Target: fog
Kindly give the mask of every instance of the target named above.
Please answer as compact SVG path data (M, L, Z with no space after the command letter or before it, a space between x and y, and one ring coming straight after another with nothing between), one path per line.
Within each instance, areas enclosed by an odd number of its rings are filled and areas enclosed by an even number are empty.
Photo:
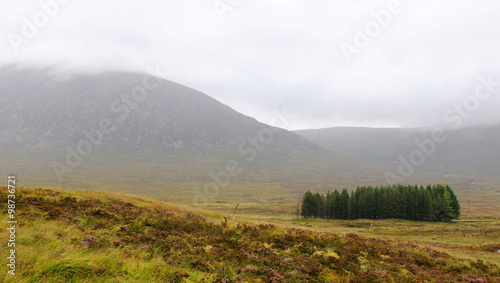
M455 126L459 116L463 125L500 123L500 52L500 20L500 2L492 0L466 1L457 0L433 1L346 1L253 0L125 1L98 1L41 0L37 1L4 1L0 13L0 64L50 65L66 72L73 70L99 71L106 70L129 70L145 72L148 67L156 66L169 71L168 79L202 91L241 112L266 123L272 120L277 110L290 116L287 129L319 128L336 126L415 127Z

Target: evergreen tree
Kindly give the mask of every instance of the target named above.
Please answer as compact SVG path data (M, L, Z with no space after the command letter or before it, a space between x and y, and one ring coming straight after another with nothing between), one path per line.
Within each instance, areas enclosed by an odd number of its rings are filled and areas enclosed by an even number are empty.
M425 192L425 201L424 199L425 212L423 220L426 221L435 221L434 212L434 206L431 192L430 191L426 189Z
M332 215L333 198L333 194L329 192L327 193L326 202L326 208L325 206L326 215L325 217L329 219L333 218Z
M358 203L358 208L357 219L359 219L366 218L365 214L366 210L365 190L365 189L363 186L362 188L360 188L356 191L355 195L357 195Z
M315 199L313 194L309 191L307 191L304 196L303 198L301 210L302 210L302 216L305 218L309 218L314 216L315 212Z
M393 195L394 195L393 189L389 187L388 186L385 190L384 207L385 209L384 218L395 218L395 207Z
M454 213L452 206L452 199L449 191L448 190L444 190L442 200L441 219L440 218L441 221L450 222L450 221L455 218Z
M451 200L451 205L453 212L453 219L458 219L461 213L460 209L460 205L458 199L452 189L447 185L446 186L446 190L449 192Z
M332 217L335 219L341 219L340 216L340 195L338 191L336 189L333 193L333 204L332 213L333 211Z
M365 213L365 218L372 219L374 218L376 207L376 203L373 190L371 187L368 187L365 192L365 208L366 206Z
M349 199L348 212L348 218L351 219L356 219L357 217L357 205L358 207L357 200L355 195L355 191L351 191L351 194Z
M339 212L340 219L347 219L348 215L348 211L349 195L347 189L344 189L340 195Z
M426 187L396 185L387 187L382 186L374 188L370 187L359 187L350 193L345 189L340 192L335 189L332 193L328 192L325 196L319 193L313 193L309 191L304 194L301 207L303 217L308 218L313 217L339 219L357 219L361 218L376 219L398 218L402 219L422 221L444 221L448 222L454 219L458 219L460 215L460 204L453 190L447 185L428 186Z
M315 210L315 214L314 217L317 218L323 218L324 216L325 205L324 204L324 199L322 195L317 192L314 195Z

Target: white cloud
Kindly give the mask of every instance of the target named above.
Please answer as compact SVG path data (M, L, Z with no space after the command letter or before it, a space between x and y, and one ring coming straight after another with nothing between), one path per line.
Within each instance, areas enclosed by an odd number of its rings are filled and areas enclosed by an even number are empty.
M500 23L497 16L500 12L500 2L492 0L401 1L404 10L392 18L390 23L348 65L339 46L342 42L352 42L356 28L363 28L373 17L370 12L385 9L390 1L325 1L244 0L220 20L211 0L171 1L74 1L60 5L60 9L16 54L9 42L8 33L22 34L24 16L29 20L42 9L40 4L56 0L4 1L0 15L0 63L27 62L104 69L122 69L144 71L145 66L159 64L171 68L171 79L202 91L246 114L265 122L273 114L272 110L286 107L300 118L292 121L291 128L349 125L368 125L429 126L442 124L441 113L473 92L478 75L495 74L500 81L500 52ZM500 122L499 99L494 96L468 122Z

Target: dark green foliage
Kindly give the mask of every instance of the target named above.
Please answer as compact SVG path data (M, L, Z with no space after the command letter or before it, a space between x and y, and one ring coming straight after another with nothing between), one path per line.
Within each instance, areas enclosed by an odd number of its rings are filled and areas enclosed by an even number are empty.
M302 215L304 218L315 217L316 213L317 207L316 201L313 194L310 191L306 192L303 198L302 205Z
M318 193L306 192L303 199L302 208L302 215L304 218L313 217L318 218L345 219L357 219L361 218L370 219L380 219L395 218L418 221L441 221L448 222L454 219L458 219L460 215L460 204L453 190L447 185L427 186L427 188L415 186L393 185L395 186L367 187L359 187L350 194L345 189L340 192L336 190L332 193L328 192L326 196Z

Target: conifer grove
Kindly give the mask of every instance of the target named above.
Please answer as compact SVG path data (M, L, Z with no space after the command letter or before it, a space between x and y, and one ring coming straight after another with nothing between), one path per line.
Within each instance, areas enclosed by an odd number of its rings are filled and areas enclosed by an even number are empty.
M460 204L453 190L448 185L426 186L416 186L392 185L394 186L368 187L359 187L350 193L345 189L340 192L336 190L325 195L318 193L306 192L302 201L302 217L307 218L350 219L385 219L392 218L419 221L441 221L448 222L454 219L458 219L460 215Z

